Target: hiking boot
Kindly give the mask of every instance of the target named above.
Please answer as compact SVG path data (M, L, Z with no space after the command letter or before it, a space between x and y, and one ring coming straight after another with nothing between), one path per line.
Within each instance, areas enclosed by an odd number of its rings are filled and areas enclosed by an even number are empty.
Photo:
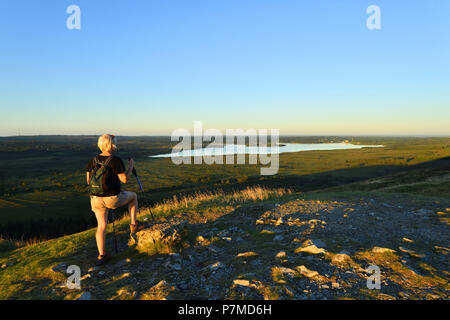
M137 220L135 224L130 224L130 233L133 234L134 234L144 229L145 229L145 225L138 221Z
M107 254L105 252L105 254L98 257L97 260L97 265L103 265L110 260L111 257Z

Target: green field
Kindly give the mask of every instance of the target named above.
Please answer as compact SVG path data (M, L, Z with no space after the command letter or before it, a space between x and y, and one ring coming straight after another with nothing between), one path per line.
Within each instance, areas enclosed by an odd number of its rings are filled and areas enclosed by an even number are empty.
M279 142L294 142L317 143L353 139L354 144L383 144L385 148L371 148L350 150L314 151L280 154L280 170L275 176L260 176L260 165L174 165L170 158L148 158L149 155L171 152L172 145L169 137L118 137L119 155L124 159L131 155L136 161L136 166L146 193L145 199L140 203L149 204L161 201L178 194L185 194L203 190L221 189L225 190L240 189L254 185L290 188L297 191L312 191L330 189L335 191L374 190L413 193L443 197L450 196L449 165L447 160L436 161L450 156L450 142L448 138L363 137L281 137ZM0 235L4 238L50 238L82 231L97 225L90 208L85 181L85 169L89 158L96 154L96 136L35 136L31 137L20 137L0 138ZM136 181L132 179L124 189L139 192Z

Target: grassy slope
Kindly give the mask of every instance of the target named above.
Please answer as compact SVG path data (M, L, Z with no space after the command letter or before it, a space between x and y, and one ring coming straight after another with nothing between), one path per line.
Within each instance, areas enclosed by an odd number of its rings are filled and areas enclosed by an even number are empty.
M428 196L434 196L446 198L450 198L450 156L436 160L411 166L400 172L386 175L362 181L325 189L329 191L370 191L393 192L418 194Z
M0 264L13 263L0 272L0 299L76 299L80 294L79 290L60 289L67 279L65 274L51 271L51 268L64 261L67 265L75 264L80 266L83 274L95 263L96 251L94 236L95 228L80 233L0 253ZM352 201L358 202L362 198L367 197L389 201L395 201L399 197L420 205L438 202L443 199L436 197L431 198L422 196L392 193L362 192L344 192L310 193L306 194L275 192L265 190L255 195L254 191L247 193L237 192L232 196L222 193L213 195L209 194L198 195L187 199L176 199L159 205L153 208L153 214L159 222L176 215L189 216L198 222L205 220L210 216L232 211L238 207L257 204L261 204L288 203L301 197L307 201L313 200ZM127 286L118 278L114 278L110 282L101 281L95 286L101 286L101 299L112 298L121 290L127 290ZM130 258L137 261L144 261L148 255L138 251L132 247L121 248L119 255L115 256L111 264ZM119 243L126 243L128 236L128 218L116 222L116 229L119 239ZM262 250L271 250L268 240L273 233L266 235L262 233L251 236L257 243L264 244ZM273 270L273 280L282 282L278 270L276 266ZM111 224L108 230L108 247L113 248ZM141 219L150 219L149 211L145 211L140 215ZM380 263L385 263L389 266L389 261L376 256ZM279 293L267 292L271 298L277 298ZM141 275L144 279L149 278L153 275L150 273ZM365 255L371 252L365 252L361 259L371 259ZM153 298L159 298L158 294L153 294ZM387 257L397 261L397 257ZM371 296L367 293L366 298ZM397 273L403 271L399 269ZM440 278L440 282L445 281Z
M65 298L69 299L75 296L70 292L66 295L55 296L52 289L65 283L66 278L63 274L54 272L50 269L62 262L68 265L73 264L79 265L82 270L88 270L90 266L95 266L97 251L95 241L95 228L83 232L26 246L21 248L0 251L0 265L7 264L13 264L0 271L0 299L46 299ZM276 191L256 190L256 192L251 191L248 196L245 191L238 192L233 195L220 193L214 194L206 193L183 199L179 201L175 199L161 203L152 209L153 216L160 222L164 221L165 217L177 215L181 212L198 217L220 211L225 211L237 205L244 205L258 201L269 201L293 196ZM129 218L125 217L115 223L116 233L121 243L126 243L129 235ZM139 254L135 249L129 248L115 257L112 263L121 259ZM112 238L112 225L109 224L107 233L108 247L113 249ZM139 220L150 219L150 214L148 210L143 210L139 216ZM11 244L3 243L4 248Z

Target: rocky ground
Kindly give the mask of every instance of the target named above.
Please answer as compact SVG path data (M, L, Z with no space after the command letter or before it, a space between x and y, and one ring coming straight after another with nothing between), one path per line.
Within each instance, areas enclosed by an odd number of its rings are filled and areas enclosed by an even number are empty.
M178 215L161 223L152 226L136 235L136 242L130 241L129 245L136 248L138 253L100 267L92 267L83 271L82 288L76 295L82 299L449 299L449 225L450 203L417 203L409 198L393 197L389 198L369 198L343 201L293 199L283 203L266 203L243 206L219 212L194 215ZM380 288L368 288L374 283L374 265L380 269ZM54 288L55 293L63 294L68 289Z

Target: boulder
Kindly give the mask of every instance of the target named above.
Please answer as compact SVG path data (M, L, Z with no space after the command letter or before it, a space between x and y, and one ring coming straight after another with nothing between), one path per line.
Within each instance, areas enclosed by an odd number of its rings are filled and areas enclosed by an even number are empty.
M248 280L239 279L235 279L234 281L233 279L233 283L236 285L238 285L248 287L250 286L250 281Z
M163 223L153 225L152 227L142 230L135 234L137 239L136 244L139 247L144 247L155 244L157 242L162 242L166 244L173 244L181 240L187 233L187 222L183 222L175 224Z
M341 253L333 256L331 261L332 261L333 264L341 264L352 261L350 256L346 254Z
M296 273L295 270L291 269L292 268L281 267L277 267L278 271L282 273L283 275L287 275L288 277L292 278L294 277Z
M316 271L314 271L307 268L303 265L295 267L295 268L300 274L308 278L313 278L318 276L320 274Z
M326 250L322 248L318 248L318 247L314 245L309 245L311 246L301 247L298 248L294 251L297 253L301 253L318 254L325 254L326 252Z
M319 254L325 254L326 250L321 247L325 247L325 243L324 242L320 240L315 239L313 240L308 240L304 241L300 248L295 249L295 253L300 253Z
M371 251L374 253L394 253L395 251L395 250L387 248L385 248L374 246L376 247L373 247Z

